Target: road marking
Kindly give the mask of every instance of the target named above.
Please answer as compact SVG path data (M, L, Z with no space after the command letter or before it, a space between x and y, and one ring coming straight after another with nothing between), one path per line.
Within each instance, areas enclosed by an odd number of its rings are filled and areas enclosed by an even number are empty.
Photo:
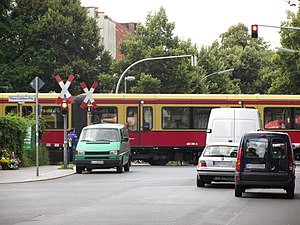
M37 221L44 217L46 215L40 215L40 216L30 219L30 221Z

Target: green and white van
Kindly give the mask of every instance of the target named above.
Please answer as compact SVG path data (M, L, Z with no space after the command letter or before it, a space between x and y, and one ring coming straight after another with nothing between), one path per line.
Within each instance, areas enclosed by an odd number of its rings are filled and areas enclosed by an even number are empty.
M125 171L129 171L131 165L130 158L130 145L128 133L126 126L119 124L114 124L104 123L102 124L97 124L84 127L81 133L76 149L75 164L77 173L82 173L83 170L91 171L94 169L103 169L116 168L118 173L123 173L123 167Z

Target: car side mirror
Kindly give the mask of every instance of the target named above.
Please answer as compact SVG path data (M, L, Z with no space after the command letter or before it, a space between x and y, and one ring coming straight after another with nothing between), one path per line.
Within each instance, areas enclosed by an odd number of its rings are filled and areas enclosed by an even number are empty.
M212 129L207 129L206 133L207 132L208 133L212 133Z
M129 140L129 138L128 137L124 137L124 139L123 137L121 141L124 142L128 142Z

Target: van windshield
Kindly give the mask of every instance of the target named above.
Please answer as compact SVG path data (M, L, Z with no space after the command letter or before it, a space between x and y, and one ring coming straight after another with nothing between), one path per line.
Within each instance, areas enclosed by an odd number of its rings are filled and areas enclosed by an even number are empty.
M248 139L246 143L246 145L245 156L249 158L267 158L268 146L268 139L264 138L255 138L251 139Z
M88 141L86 142L95 141L109 141L113 142L116 141L120 141L120 137L119 133L117 129L112 129L106 128L108 129L100 128L92 128L90 129L83 129L83 130L80 136L79 141Z

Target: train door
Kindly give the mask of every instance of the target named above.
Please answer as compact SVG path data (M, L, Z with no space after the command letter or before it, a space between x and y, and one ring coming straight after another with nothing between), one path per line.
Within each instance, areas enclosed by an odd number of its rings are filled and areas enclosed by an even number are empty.
M126 121L129 132L130 130L131 145L134 146L150 146L154 144L151 140L151 131L153 128L153 108L150 106L145 106L142 104L140 104L136 106L128 106L126 109Z

